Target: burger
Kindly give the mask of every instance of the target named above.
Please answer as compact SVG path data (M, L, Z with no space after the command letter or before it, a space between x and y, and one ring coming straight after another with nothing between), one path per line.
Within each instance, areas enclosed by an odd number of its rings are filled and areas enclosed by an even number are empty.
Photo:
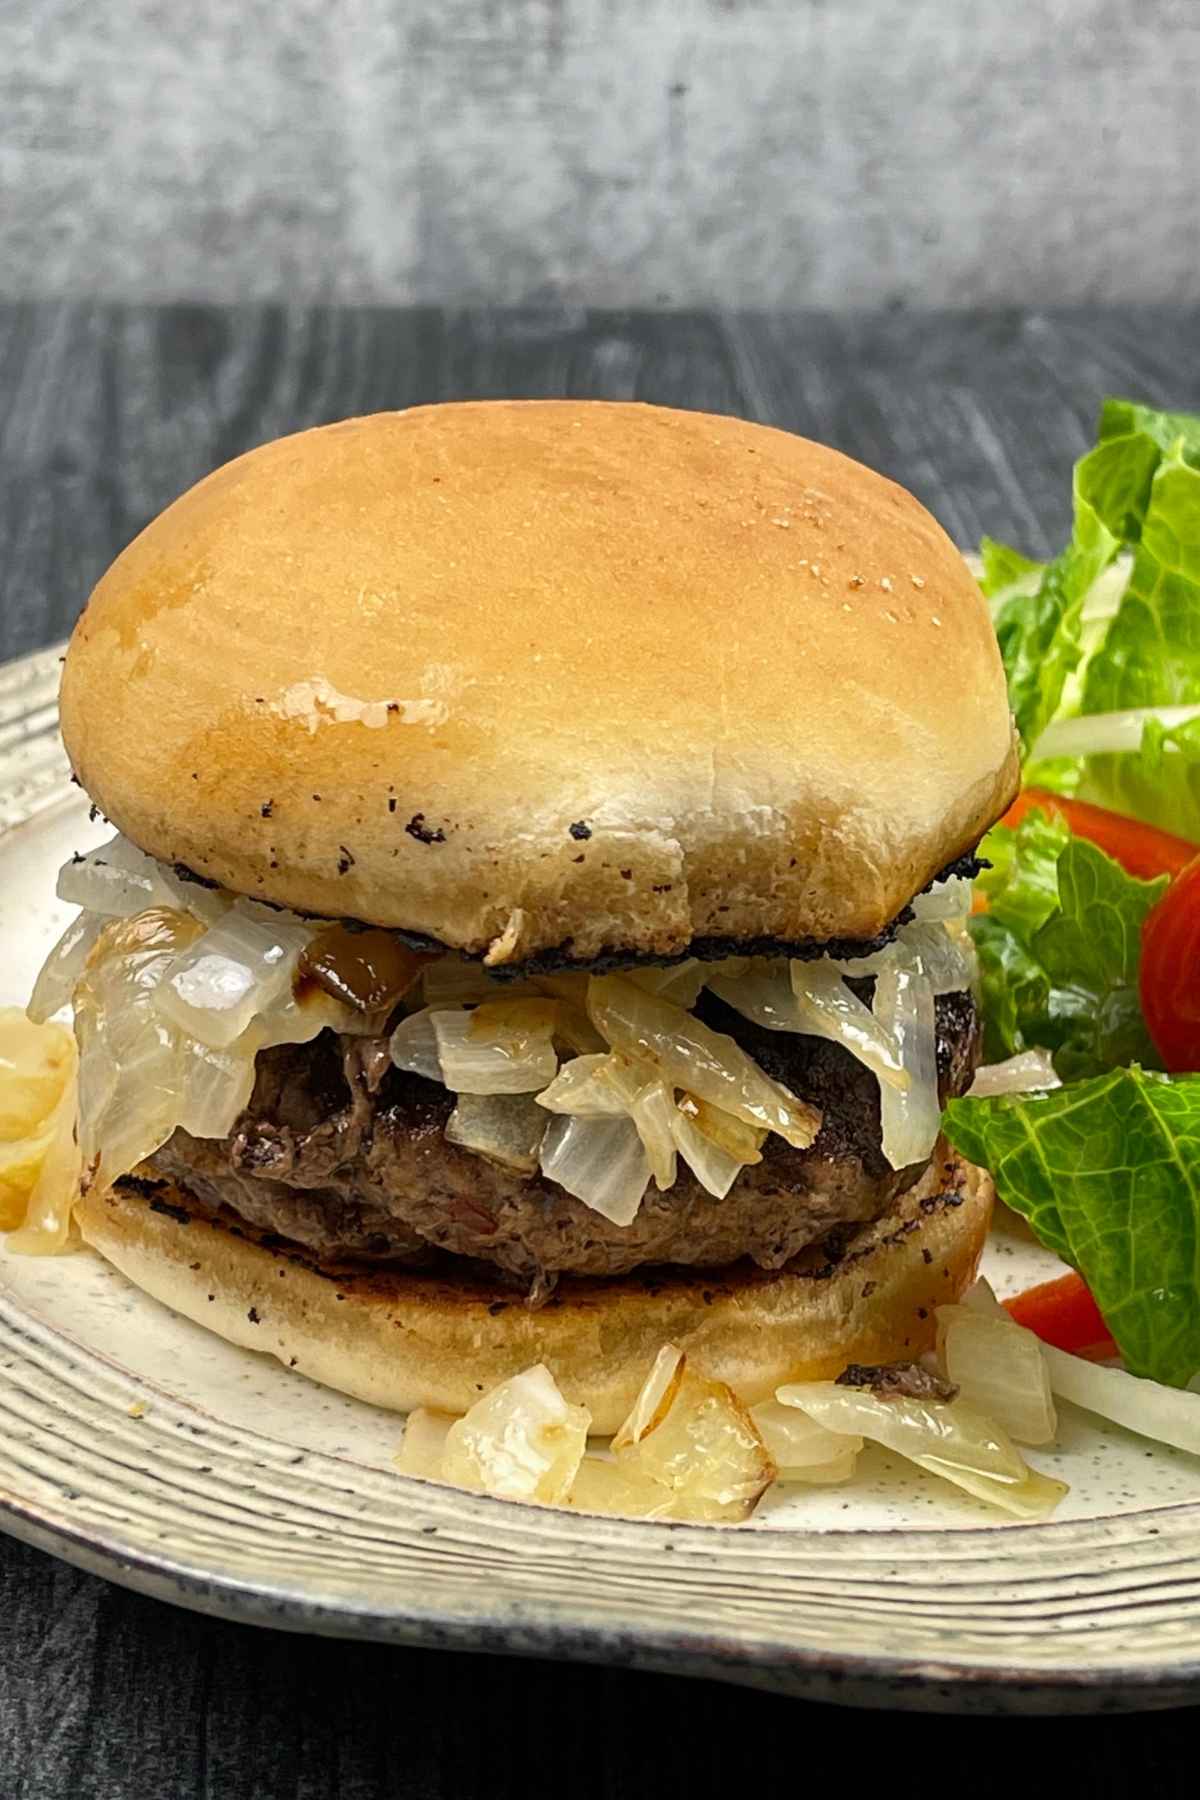
M788 1382L914 1357L932 1340L934 1309L973 1279L993 1191L939 1136L940 1105L970 1085L979 1039L966 915L976 845L1017 788L1017 748L987 606L956 548L912 495L830 448L736 419L629 404L540 401L443 404L349 420L268 443L209 475L152 522L101 579L76 627L63 668L61 726L75 775L118 836L64 868L58 892L82 908L39 978L35 1017L73 1003L79 1060L77 1225L87 1243L175 1311L329 1385L387 1407L464 1411L493 1384L540 1361L603 1433L622 1419L658 1347L668 1341L751 1404Z

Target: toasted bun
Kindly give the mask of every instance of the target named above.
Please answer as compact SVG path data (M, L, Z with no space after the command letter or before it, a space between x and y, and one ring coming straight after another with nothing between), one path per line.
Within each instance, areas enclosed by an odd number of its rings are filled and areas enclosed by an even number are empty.
M215 1221L181 1189L159 1182L150 1196L130 1185L83 1198L77 1216L85 1240L155 1298L240 1346L269 1353L314 1379L369 1402L404 1412L419 1404L460 1414L496 1383L540 1361L548 1365L568 1399L590 1408L595 1432L607 1435L620 1425L659 1347L670 1341L686 1351L698 1371L729 1383L748 1405L767 1397L784 1381L834 1377L852 1361L873 1364L913 1358L934 1342L934 1306L956 1299L975 1276L995 1197L990 1177L943 1149L927 1175L878 1223L859 1232L836 1265L778 1272L651 1271L638 1278L563 1281L548 1304L535 1312L504 1288L410 1273L320 1266L299 1248L280 1251L280 1240Z
M147 528L103 577L76 628L63 676L61 723L76 773L102 810L141 847L243 892L314 913L412 929L502 965L569 944L572 954L679 952L695 937L870 938L1001 813L1017 785L1016 751L1001 665L985 602L952 543L909 493L827 447L735 419L635 405L537 401L441 405L347 421L267 444L210 475Z

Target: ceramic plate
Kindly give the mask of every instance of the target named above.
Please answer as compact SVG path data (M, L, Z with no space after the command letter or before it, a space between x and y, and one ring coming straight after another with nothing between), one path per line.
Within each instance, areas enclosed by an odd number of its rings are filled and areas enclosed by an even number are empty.
M777 1490L750 1525L736 1529L607 1521L495 1501L403 1479L390 1465L401 1432L398 1418L316 1387L265 1356L238 1350L157 1305L88 1252L49 1260L17 1259L0 1249L0 1515L11 1533L131 1587L216 1614L285 1628L456 1648L617 1662L722 1678L845 1703L1031 1711L1167 1705L1200 1698L1200 1464L1064 1410L1059 1448L1033 1460L1072 1485L1056 1521L1039 1527L1004 1524L937 1482L869 1452L851 1489ZM0 1002L21 1001L69 913L52 896L59 863L106 835L68 779L56 723L57 651L0 669ZM1056 1265L1012 1224L997 1230L987 1270L1001 1292L1044 1278Z

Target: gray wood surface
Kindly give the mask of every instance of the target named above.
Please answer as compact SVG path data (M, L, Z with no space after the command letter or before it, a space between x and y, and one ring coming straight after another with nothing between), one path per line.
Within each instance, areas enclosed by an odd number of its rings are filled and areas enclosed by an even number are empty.
M351 302L516 302L548 297L618 305L883 305L896 296L950 306L1200 298L1194 153L1200 10L1189 0L1007 0L1001 7L936 0L352 0L213 0L191 7L172 0L0 0L0 92L6 196L0 294L234 300L286 296Z
M216 462L284 430L357 411L458 395L570 393L628 397L739 412L825 438L907 482L964 544L989 531L1038 554L1057 546L1068 525L1070 462L1085 444L1101 395L1110 390L1180 407L1200 405L1200 310L874 317L483 313L40 306L0 308L0 656L14 655L63 635L106 561L173 495ZM122 1797L312 1800L374 1796L736 1794L750 1785L785 1792L830 1780L853 1793L950 1782L987 1797L1060 1781L1059 1763L1087 1796L1193 1793L1197 1714L1087 1721L867 1719L745 1692L608 1669L526 1664L274 1636L195 1617L131 1595L0 1538L0 1800L117 1800Z

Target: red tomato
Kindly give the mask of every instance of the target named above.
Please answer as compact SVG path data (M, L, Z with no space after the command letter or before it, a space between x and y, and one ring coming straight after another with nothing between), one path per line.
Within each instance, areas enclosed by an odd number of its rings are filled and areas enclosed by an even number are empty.
M1023 789L1000 823L1016 828L1030 811L1038 809L1063 819L1075 834L1092 842L1118 862L1130 874L1146 880L1166 873L1175 876L1200 853L1200 846L1113 811L1036 788Z
M1158 904L1148 914L1143 925L1139 981L1141 1005L1151 1037L1167 1070L1173 1073L1200 1071L1200 854L1177 875Z
M1076 1272L1027 1290L1004 1304L1011 1317L1047 1343L1076 1354L1101 1347L1108 1352L1114 1348L1108 1329L1083 1278Z

